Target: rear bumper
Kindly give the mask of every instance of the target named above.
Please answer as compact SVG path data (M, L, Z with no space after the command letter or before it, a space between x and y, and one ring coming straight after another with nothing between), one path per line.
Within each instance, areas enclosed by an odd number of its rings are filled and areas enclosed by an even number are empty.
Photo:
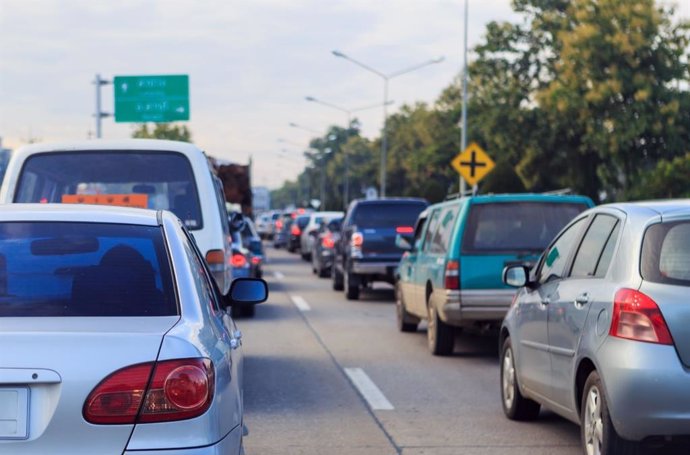
M352 263L352 272L357 274L368 275L388 275L392 276L398 265L399 261L366 262L354 260Z
M598 366L605 388L613 424L620 435L626 439L639 440L655 436L690 436L690 370L683 366L674 347L608 337L597 353Z
M431 297L432 303L436 305L441 319L450 325L459 326L467 325L477 322L498 322L502 321L510 307L515 291L511 289L505 290L468 290L462 291L441 289L434 291Z
M146 450L126 450L123 455L239 455L242 439L242 425L236 427L221 440L211 445L201 447L157 450L156 449Z

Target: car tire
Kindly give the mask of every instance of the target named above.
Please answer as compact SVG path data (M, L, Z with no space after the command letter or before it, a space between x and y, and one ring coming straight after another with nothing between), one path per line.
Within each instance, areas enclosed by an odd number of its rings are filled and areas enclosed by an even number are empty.
M420 321L419 319L411 315L407 312L402 291L398 282L395 286L396 306L396 316L398 329L402 332L416 332Z
M580 419L581 429L581 440L584 454L589 455L595 454L608 455L639 455L642 451L641 444L621 438L616 431L611 419L602 382L597 370L591 372L586 381L582 394Z
M318 277L322 278L326 278L330 277L331 273L331 269L329 268L321 268L317 270Z
M344 274L344 287L345 291L346 299L351 300L359 300L360 288L356 275L346 270Z
M501 400L504 413L510 420L525 421L529 421L537 418L541 408L540 404L523 396L520 391L516 370L515 359L510 338L508 337L504 342L501 349L500 379L501 387Z
M302 252L301 257L304 261L310 261L311 259L311 254L309 253L303 253Z
M332 289L336 291L343 291L344 288L343 277L342 273L339 273L335 264L333 264L332 269L331 276L332 274Z
M452 354L455 341L455 329L441 320L435 306L430 302L428 305L428 312L429 316L427 332L428 346L431 353L437 356L446 356Z

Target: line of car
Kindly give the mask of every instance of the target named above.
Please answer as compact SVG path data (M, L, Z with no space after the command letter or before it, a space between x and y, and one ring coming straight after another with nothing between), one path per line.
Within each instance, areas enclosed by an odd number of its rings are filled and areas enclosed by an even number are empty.
M415 333L421 321L426 319L428 347L433 355L450 355L459 330L498 335L500 352L501 399L506 417L516 420L534 420L543 406L580 425L584 454L640 454L647 445L690 440L690 328L690 201L668 201L602 205L596 208L588 197L562 194L513 194L464 197L428 206L424 200L399 198L352 201L342 219L326 222L309 234L314 240L310 251L301 250L304 258L311 254L313 271L322 277L331 276L334 290L344 290L347 299L354 300L377 280L394 284L398 330ZM297 214L288 213L286 219L300 219ZM304 215L312 221L317 214Z
M245 226L239 216L227 214L221 184L203 152L191 144L168 141L130 140L33 145L17 150L10 159L0 192L0 335L4 347L0 351L0 452L17 455L70 454L113 454L206 455L243 453L243 438L248 432L243 419L243 376L242 335L231 315L250 312L269 295L265 281L240 277L238 229Z

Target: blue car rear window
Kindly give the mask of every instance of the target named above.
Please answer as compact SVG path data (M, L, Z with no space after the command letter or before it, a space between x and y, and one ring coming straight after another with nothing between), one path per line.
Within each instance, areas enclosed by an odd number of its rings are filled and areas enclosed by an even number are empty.
M178 314L170 267L160 227L96 223L46 222L0 222L0 317L81 316L165 316Z

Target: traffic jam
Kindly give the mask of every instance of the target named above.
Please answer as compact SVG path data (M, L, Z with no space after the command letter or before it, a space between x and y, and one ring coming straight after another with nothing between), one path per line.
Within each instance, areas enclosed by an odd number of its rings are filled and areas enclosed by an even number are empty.
M0 0L0 455L690 455L690 3L667 0L446 0L198 2L149 0L118 2Z

